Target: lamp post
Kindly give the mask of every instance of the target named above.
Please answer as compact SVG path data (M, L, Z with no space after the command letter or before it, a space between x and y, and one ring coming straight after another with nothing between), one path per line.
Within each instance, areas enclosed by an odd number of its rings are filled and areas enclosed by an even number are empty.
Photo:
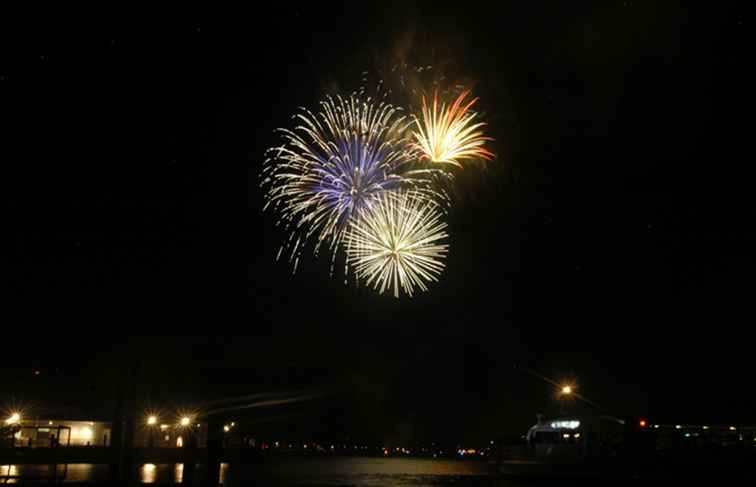
M182 449L182 457L184 465L182 480L182 484L190 484L195 482L195 478L197 458L197 437L199 430L195 431L194 421L196 420L196 414L190 415L183 415L180 420L180 428L182 431L183 442Z
M155 447L157 432L158 417L155 415L149 415L146 422L149 430L149 434L148 447L153 448Z
M573 393L573 388L569 385L564 385L561 389L559 395L560 411L560 415L567 415L565 404L571 397Z

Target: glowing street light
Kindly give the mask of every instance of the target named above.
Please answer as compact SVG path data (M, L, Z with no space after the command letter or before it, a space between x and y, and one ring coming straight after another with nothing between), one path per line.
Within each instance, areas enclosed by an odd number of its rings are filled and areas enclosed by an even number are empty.
M15 412L11 414L11 416L6 420L6 424L10 425L12 424L16 424L20 423L21 419L21 417L20 413L16 412Z
M224 432L228 433L229 431L230 433L230 426L226 425L224 427Z
M573 391L571 386L567 385L562 387L561 392L564 395L568 395L572 394Z
M147 419L147 424L151 426L153 426L157 424L158 420L157 416L153 415L150 415Z
M192 419L187 416L185 416L181 418L180 424L185 427L190 425Z

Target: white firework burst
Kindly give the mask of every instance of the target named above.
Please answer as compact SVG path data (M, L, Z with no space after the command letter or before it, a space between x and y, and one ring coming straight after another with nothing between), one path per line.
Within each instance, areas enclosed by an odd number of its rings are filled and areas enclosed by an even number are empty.
M399 109L387 103L354 95L347 98L327 97L317 114L305 109L293 117L297 124L293 130L280 129L285 143L280 147L269 149L262 175L262 186L267 188L265 209L272 208L279 214L279 221L290 233L288 246L296 266L303 244L311 239L315 240L314 250L315 254L324 241L329 242L334 257L352 215L369 205L384 192L404 188L415 188L425 193L427 198L444 198L443 194L432 189L432 176L439 170L422 166L410 141L409 120Z
M411 297L417 288L427 292L427 282L437 281L444 268L443 260L448 252L448 244L442 242L449 237L445 230L447 226L442 219L443 214L438 204L413 190L382 193L375 201L363 208L351 219L345 239L348 266L352 267L358 280L363 280L381 293L391 288L395 297L399 298L401 290Z

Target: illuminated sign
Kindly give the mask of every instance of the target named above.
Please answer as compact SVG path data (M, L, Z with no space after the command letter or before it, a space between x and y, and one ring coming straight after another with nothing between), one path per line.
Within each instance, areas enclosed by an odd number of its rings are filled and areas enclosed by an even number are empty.
M568 421L556 421L551 423L551 428L558 429L576 429L580 427L580 421L574 420L570 420Z

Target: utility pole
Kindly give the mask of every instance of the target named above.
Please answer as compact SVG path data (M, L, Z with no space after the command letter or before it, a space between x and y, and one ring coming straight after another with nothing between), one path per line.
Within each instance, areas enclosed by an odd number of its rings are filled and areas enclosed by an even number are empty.
M120 369L119 377L115 385L115 395L114 414L111 433L110 455L111 459L110 470L110 481L115 484L127 484L131 482L134 474L133 463L134 436L135 430L136 387L139 365L135 364L132 368L126 370Z
M121 470L124 463L124 391L124 385L121 377L114 383L114 406L112 426L110 438L110 455L111 461L109 474L111 483L116 484L121 480L122 476Z
M220 471L224 445L224 417L217 415L211 415L208 419L207 454L207 466L204 477L204 485L207 487L217 487L220 482Z

